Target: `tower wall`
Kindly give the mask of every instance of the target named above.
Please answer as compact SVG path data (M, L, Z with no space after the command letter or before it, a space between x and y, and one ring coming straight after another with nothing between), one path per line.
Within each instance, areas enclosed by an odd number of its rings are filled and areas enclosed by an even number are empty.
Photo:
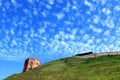
M40 61L35 58L29 58L25 60L23 71L24 72L37 67L40 65Z

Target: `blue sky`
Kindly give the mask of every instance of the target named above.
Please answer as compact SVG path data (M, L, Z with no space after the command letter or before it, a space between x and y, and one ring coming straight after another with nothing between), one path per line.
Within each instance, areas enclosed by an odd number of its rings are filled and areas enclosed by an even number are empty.
M29 57L33 57L37 58L41 60L41 63L43 63L63 57L71 56L75 54L85 52L92 51L96 53L100 52L119 51L120 51L120 1L118 0L0 0L0 78L1 80L7 76L12 75L12 74L21 72L23 68L24 60Z

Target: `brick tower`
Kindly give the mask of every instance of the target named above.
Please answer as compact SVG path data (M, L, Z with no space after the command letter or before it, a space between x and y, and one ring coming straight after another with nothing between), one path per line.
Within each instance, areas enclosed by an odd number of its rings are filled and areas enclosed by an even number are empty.
M26 58L24 65L23 72L25 72L31 69L38 67L40 65L40 61L38 59L34 58L28 58L27 60Z

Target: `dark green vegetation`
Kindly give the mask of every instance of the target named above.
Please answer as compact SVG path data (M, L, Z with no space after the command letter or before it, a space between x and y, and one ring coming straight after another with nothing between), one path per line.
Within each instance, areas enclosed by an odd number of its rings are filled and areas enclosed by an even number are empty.
M22 73L11 76L4 80L120 80L120 56L102 56L104 57L90 58L85 59L75 58L70 58L62 59L50 62L46 64L44 64L44 65L34 69L27 72Z

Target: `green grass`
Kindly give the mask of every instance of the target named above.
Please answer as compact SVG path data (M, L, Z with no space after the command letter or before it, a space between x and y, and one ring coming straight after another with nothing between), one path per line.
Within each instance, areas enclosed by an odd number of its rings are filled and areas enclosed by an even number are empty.
M34 69L27 72L22 73L13 75L5 79L6 80L120 80L120 56L102 56L104 57L90 58L84 59L76 58L72 58L62 59L54 61L44 64L44 65Z

